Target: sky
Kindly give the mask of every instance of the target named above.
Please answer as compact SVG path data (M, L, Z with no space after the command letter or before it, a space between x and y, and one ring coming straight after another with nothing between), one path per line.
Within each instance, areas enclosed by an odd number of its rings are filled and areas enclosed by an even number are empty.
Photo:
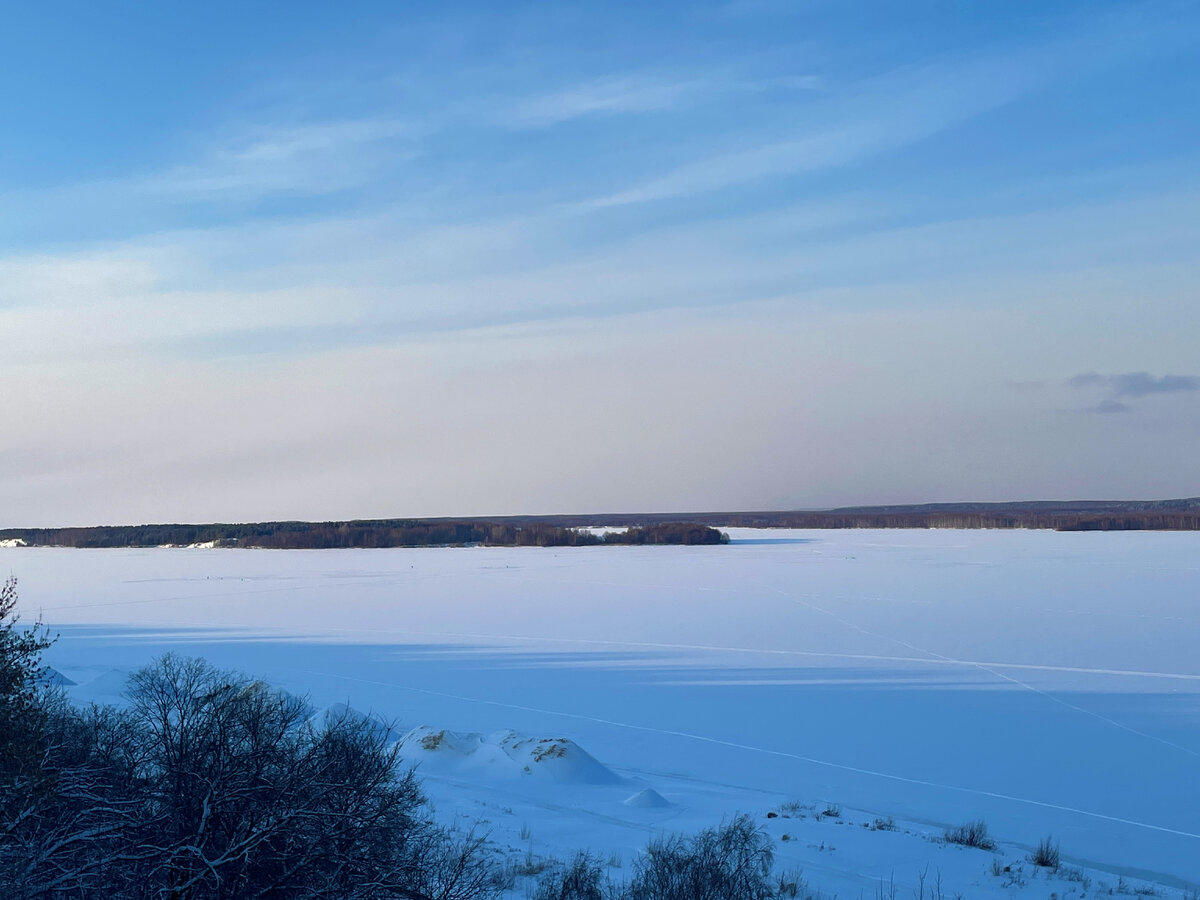
M627 3L212 3L0 2L0 524L9 526L588 512L784 509L928 501L1200 496L1200 7L1187 2L833 2L818 0Z

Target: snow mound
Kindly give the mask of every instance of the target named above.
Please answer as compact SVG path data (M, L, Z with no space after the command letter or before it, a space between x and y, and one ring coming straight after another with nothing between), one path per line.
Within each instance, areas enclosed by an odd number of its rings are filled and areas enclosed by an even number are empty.
M621 782L621 778L570 739L529 737L510 730L485 735L472 732L456 732L419 725L401 739L401 752L406 759L434 770L468 771L499 777L516 777L531 776L569 784L612 784Z
M669 801L655 790L647 788L632 795L623 801L623 804L628 807L646 809L667 807L671 805Z
M510 758L522 765L524 771L531 774L536 771L562 782L593 784L608 784L620 782L621 778L568 738L540 738L524 737L511 730L492 737L499 737L500 746Z
M26 542L20 538L10 538L6 539L0 540L0 548L14 548L27 546Z
M47 667L42 676L42 682L47 685L56 686L73 686L77 683L51 667Z
M111 669L96 678L83 684L79 685L80 691L90 697L121 697L126 689L129 676L129 672L118 669Z

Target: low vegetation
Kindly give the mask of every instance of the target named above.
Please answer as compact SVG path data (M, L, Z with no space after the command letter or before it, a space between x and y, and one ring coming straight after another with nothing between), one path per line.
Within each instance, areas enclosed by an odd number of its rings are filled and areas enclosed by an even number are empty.
M613 884L596 859L586 853L578 855L569 864L551 870L539 881L534 900L707 900L765 900L779 896L807 896L807 886L800 878L772 877L774 858L769 837L746 816L740 816L719 827L705 830L691 837L673 836L653 840L635 861L632 880L625 884Z

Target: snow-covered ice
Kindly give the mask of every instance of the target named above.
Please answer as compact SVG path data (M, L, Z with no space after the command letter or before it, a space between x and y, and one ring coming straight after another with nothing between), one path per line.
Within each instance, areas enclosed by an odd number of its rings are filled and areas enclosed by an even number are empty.
M7 547L0 558L20 579L22 610L62 633L47 657L79 700L114 701L127 673L166 650L199 655L310 696L314 709L382 715L421 772L440 817L477 821L513 853L566 856L580 846L624 862L655 833L702 828L740 810L755 816L775 838L781 866L802 866L811 884L842 896L874 895L881 878L908 892L923 869L943 873L947 895L1068 897L1134 888L1144 879L1178 890L1200 882L1200 537L1186 533L1058 533L1039 531L733 531L729 546L278 551L175 549L93 551ZM1001 845L997 855L934 842L944 826L983 817ZM1065 862L1091 881L1037 874L1024 857L1048 833L1060 842Z

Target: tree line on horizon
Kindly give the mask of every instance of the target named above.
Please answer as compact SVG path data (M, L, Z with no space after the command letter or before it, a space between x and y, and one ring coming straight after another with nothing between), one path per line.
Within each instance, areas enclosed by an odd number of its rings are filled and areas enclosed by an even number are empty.
M603 533L539 522L522 523L469 520L382 520L335 522L275 522L242 524L102 526L40 529L12 529L0 531L0 540L22 540L26 545L83 548L185 546L212 542L221 547L276 549L338 549L484 545L520 547L569 547L615 545L714 545L728 542L728 536L711 526L687 522L669 522L635 526L622 530Z
M936 504L892 507L868 507L822 510L724 512L655 514L649 513L583 516L559 515L502 519L506 522L549 524L564 527L587 525L649 525L680 519L713 527L820 529L1031 529L1065 531L1200 530L1200 499L1174 501L1082 502L1077 504L1066 502L995 504Z
M1066 532L1095 531L1167 530L1177 531L1200 530L1200 512L1047 512L1031 510L1001 512L862 512L734 514L720 517L722 527L764 527L814 529L1032 529Z

